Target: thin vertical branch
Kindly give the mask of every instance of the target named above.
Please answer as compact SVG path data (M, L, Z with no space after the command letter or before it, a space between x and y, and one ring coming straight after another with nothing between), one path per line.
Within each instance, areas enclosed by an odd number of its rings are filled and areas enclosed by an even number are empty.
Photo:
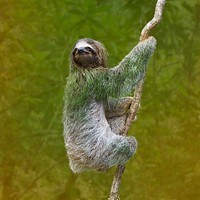
M133 121L136 117L137 112L139 107L140 100L142 95L142 91L144 83L145 76L145 74L143 78L140 82L136 88L134 93L134 97L132 102L131 105L129 114L127 117L125 125L122 133L124 134L122 135L127 135L128 131L130 128ZM149 36L149 32L161 21L162 17L163 10L166 2L166 0L158 0L155 9L155 11L153 19L146 24L146 25L142 30L139 41L141 41L147 39ZM112 184L112 185L109 198L107 199L110 200L119 200L119 188L121 181L122 175L124 171L125 167L125 165L119 165L116 170Z

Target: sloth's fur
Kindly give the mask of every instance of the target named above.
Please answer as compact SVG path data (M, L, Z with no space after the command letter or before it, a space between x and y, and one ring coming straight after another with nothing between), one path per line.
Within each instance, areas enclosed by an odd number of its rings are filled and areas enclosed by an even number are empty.
M127 137L119 135L124 125L126 116L131 102L131 97L123 97L131 92L143 76L147 66L149 58L154 52L156 45L156 40L152 37L141 42L133 48L127 56L114 68L106 68L107 53L104 47L100 42L86 38L79 40L75 45L70 56L70 62L71 72L67 80L64 101L64 113L63 117L64 129L64 139L71 169L76 173L90 169L95 169L99 171L105 171L115 165L124 164L135 152L137 147L137 143L135 138L131 136Z

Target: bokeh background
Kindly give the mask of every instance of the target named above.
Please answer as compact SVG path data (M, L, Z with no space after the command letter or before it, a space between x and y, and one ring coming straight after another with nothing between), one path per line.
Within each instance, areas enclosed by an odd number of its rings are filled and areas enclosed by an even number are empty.
M106 173L89 172L78 175L73 175L69 168L63 141L62 113L64 88L69 70L68 59L71 48L78 38L90 37L104 43L109 53L109 66L114 66L125 56L138 41L142 28L153 16L156 0L64 0L60 1L52 0L0 0L0 200L100 200L107 199L115 168ZM200 0L181 1L168 0L165 8L162 23L151 32L157 39L158 43L156 52L151 60L147 75L140 109L137 122L133 124L130 134L136 136L139 146L135 157L128 162L120 187L121 199L126 200L200 200L200 58Z

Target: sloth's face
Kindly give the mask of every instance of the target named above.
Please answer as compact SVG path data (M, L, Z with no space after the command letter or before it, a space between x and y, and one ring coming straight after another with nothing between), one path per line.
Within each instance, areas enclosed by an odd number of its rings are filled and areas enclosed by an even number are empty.
M101 66L101 60L102 58L99 52L98 46L97 42L91 39L80 39L76 44L72 52L72 58L77 67L86 68L96 68Z

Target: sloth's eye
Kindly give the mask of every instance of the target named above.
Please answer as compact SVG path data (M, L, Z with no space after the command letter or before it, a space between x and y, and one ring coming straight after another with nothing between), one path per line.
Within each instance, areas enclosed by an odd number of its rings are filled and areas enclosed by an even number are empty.
M85 47L86 50L91 51L92 51L92 48L90 47Z
M96 54L96 52L90 47L86 47L84 48L93 54L97 55Z
M75 48L72 53L73 54L75 54L77 50L77 48Z

